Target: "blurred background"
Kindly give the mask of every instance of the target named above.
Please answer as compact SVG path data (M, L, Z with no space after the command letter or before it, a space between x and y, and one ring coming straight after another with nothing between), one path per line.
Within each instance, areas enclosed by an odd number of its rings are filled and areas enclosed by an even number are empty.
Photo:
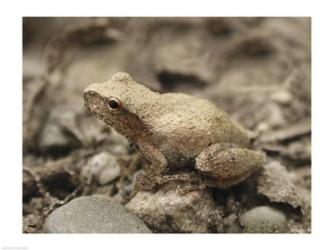
M311 18L239 17L148 18L60 17L25 17L23 21L23 162L25 170L23 176L24 219L23 232L39 232L45 216L57 200L62 200L73 194L105 194L124 204L128 201L134 173L147 163L128 146L126 140L85 110L82 95L83 90L89 83L107 81L115 72L125 71L131 74L136 81L158 92L182 92L210 99L248 129L262 135L263 149L274 159L279 160L293 176L302 193L309 202L311 183L311 125ZM88 160L102 152L106 152L116 168L92 171ZM300 219L290 231L308 232L310 227L309 217ZM42 186L36 182L36 176L41 180ZM242 199L243 204L249 204L247 200ZM255 203L263 202L254 198Z

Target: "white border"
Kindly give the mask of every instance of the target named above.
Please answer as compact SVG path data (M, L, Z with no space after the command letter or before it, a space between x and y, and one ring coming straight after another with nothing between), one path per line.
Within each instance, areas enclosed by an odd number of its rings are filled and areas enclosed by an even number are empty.
M332 171L331 149L332 139L332 82L331 78L332 66L332 22L329 1L312 1L288 0L270 1L266 0L254 1L246 1L232 0L228 1L208 0L200 2L175 0L153 1L101 1L95 0L83 5L82 1L57 0L57 1L9 1L2 3L1 10L1 75L2 92L1 101L1 146L0 150L1 154L0 209L0 247L28 247L28 249L58 249L58 247L88 249L108 249L114 248L125 249L129 246L133 249L143 247L147 249L169 249L173 247L184 249L203 249L207 248L230 249L247 249L251 248L260 249L313 249L330 243L329 239L332 229L332 204L331 185L333 176ZM21 83L22 45L21 16L186 16L312 16L313 26L313 128L313 234L307 235L155 235L22 235L21 215L22 211L21 192L21 158L22 128L21 123L22 111L21 107L22 97Z

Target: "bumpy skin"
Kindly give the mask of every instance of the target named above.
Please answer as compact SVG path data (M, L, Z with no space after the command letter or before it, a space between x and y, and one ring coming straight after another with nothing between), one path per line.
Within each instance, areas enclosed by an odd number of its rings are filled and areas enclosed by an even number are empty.
M162 183L166 180L195 180L208 186L227 187L238 183L246 178L255 170L263 165L264 159L263 155L255 151L247 149L250 145L246 132L236 123L229 118L227 114L208 101L184 94L175 93L161 94L154 92L135 82L129 74L121 72L116 74L107 82L90 84L84 91L85 106L99 118L113 127L118 132L137 145L142 154L150 161L151 165L146 174L148 179L147 184L152 180ZM110 100L116 101L118 105L110 107ZM185 173L193 170L190 174Z

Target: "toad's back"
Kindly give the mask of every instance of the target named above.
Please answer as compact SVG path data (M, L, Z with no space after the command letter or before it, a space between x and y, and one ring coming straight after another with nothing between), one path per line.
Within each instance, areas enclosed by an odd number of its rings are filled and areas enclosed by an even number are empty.
M162 111L159 117L157 117L153 125L154 133L154 140L167 159L177 157L192 158L198 155L202 150L215 143L219 143L228 142L237 144L243 147L248 147L248 138L244 130L236 123L231 120L224 112L208 101L184 94L164 94L160 96L161 106L165 107Z

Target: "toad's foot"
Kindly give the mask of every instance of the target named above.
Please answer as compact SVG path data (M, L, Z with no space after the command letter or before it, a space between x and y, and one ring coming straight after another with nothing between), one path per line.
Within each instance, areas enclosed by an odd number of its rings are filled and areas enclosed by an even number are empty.
M204 179L194 173L182 173L171 175L162 175L156 176L148 175L141 172L136 179L135 188L134 187L135 192L140 191L150 191L152 192L157 191L158 187L174 188L177 192L181 194L185 194L191 191L198 190L204 190L207 186L205 183Z
M157 180L151 176L144 173L139 173L136 178L134 188L134 192L136 193L139 191L153 191L157 188L158 184Z
M160 186L167 186L175 189L177 193L181 194L185 194L192 191L197 190L202 190L206 188L207 187L204 181L201 177L194 173L178 173L180 174L169 175L165 175L157 177L157 181Z

